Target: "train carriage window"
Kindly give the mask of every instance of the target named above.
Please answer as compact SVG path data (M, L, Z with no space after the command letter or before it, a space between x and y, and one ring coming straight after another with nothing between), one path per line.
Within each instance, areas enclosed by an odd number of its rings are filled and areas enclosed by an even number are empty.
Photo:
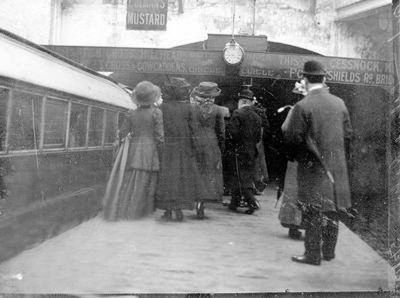
M42 103L42 97L24 92L13 91L12 98L12 104L11 119L9 131L9 139L8 141L10 150L27 150L38 149L39 145Z
M67 117L68 103L65 101L57 100L48 98L45 105L44 136L43 148L61 148L65 147L66 133Z
M93 107L92 107L91 111L89 129L89 145L90 147L97 146L101 146L102 144L103 121L104 114L104 110L99 108Z
M118 117L118 128L120 129L122 126L126 118L126 113L122 112L119 112Z
M111 144L115 141L116 137L117 125L117 112L108 110L106 112L106 121L105 140L105 144Z
M0 151L4 151L5 149L6 128L7 122L7 109L8 105L9 91L8 89L0 88Z
M88 107L80 104L72 103L71 106L70 118L69 141L69 147L75 148L78 147L84 147L86 144L86 138Z

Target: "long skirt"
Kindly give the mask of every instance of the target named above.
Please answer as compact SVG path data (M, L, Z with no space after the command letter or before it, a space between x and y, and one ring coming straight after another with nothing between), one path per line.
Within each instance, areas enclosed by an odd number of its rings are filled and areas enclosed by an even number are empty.
M302 213L297 204L297 193L298 189L297 182L297 162L288 162L286 173L284 180L284 187L281 196L281 205L278 217L280 221L282 226L290 228L298 228L302 226Z
M158 177L158 172L138 169L126 169L127 154L129 149L129 142L126 142L119 150L107 186L106 193L103 200L103 215L104 219L112 221L121 220L134 219L146 216L154 211L154 200Z
M150 214L154 211L154 199L157 182L158 174L157 172L153 172L133 169L125 172L119 196L107 201L109 203L105 206L104 213L104 218L108 220L125 220L141 218Z

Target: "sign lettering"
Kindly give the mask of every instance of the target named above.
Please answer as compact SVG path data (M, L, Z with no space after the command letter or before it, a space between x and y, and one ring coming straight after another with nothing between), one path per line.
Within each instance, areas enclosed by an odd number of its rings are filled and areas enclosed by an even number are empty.
M168 4L168 0L127 0L127 13L126 22L128 30L166 30L167 18Z
M107 72L128 71L142 73L163 73L185 75L211 75L224 76L226 71L221 51L185 50L144 49L134 48L102 48L82 47L48 46L53 50L94 70ZM240 76L247 77L268 78L294 80L300 79L304 62L311 59L320 61L326 67L327 73L326 77L328 82L347 84L392 87L394 83L393 66L391 61L385 61L316 56L285 54L247 52L239 73Z

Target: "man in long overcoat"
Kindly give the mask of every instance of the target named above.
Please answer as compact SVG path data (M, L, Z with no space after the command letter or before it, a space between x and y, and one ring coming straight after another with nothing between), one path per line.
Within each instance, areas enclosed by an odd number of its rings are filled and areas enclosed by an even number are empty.
M285 127L282 128L285 142L296 149L295 158L298 162L297 178L298 186L298 200L303 206L305 211L303 215L305 220L305 255L291 257L293 261L315 265L319 265L321 261L321 247L323 259L328 261L335 257L335 250L338 234L338 211L344 210L351 207L351 203L346 156L346 152L351 136L352 130L348 111L342 99L330 94L325 84L325 72L322 64L316 61L309 61L304 64L303 75L308 93L306 97L294 105Z
M231 139L232 146L234 150L231 165L234 167L231 172L232 176L231 202L229 207L232 211L236 211L242 196L247 203L249 208L246 213L251 214L258 208L253 193L253 189L256 167L257 156L258 156L257 144L261 139L261 132L262 120L252 108L253 102L253 93L249 89L249 92L241 92L239 95L239 108L233 112L231 119L227 126L227 130L228 134Z

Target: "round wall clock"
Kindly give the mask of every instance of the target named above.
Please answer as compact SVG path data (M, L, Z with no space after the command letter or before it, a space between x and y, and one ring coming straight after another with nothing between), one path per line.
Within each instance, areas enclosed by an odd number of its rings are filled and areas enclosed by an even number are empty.
M243 60L244 56L244 51L242 47L233 39L228 43L227 43L224 49L223 50L223 58L225 62L229 65L236 65L240 64Z

